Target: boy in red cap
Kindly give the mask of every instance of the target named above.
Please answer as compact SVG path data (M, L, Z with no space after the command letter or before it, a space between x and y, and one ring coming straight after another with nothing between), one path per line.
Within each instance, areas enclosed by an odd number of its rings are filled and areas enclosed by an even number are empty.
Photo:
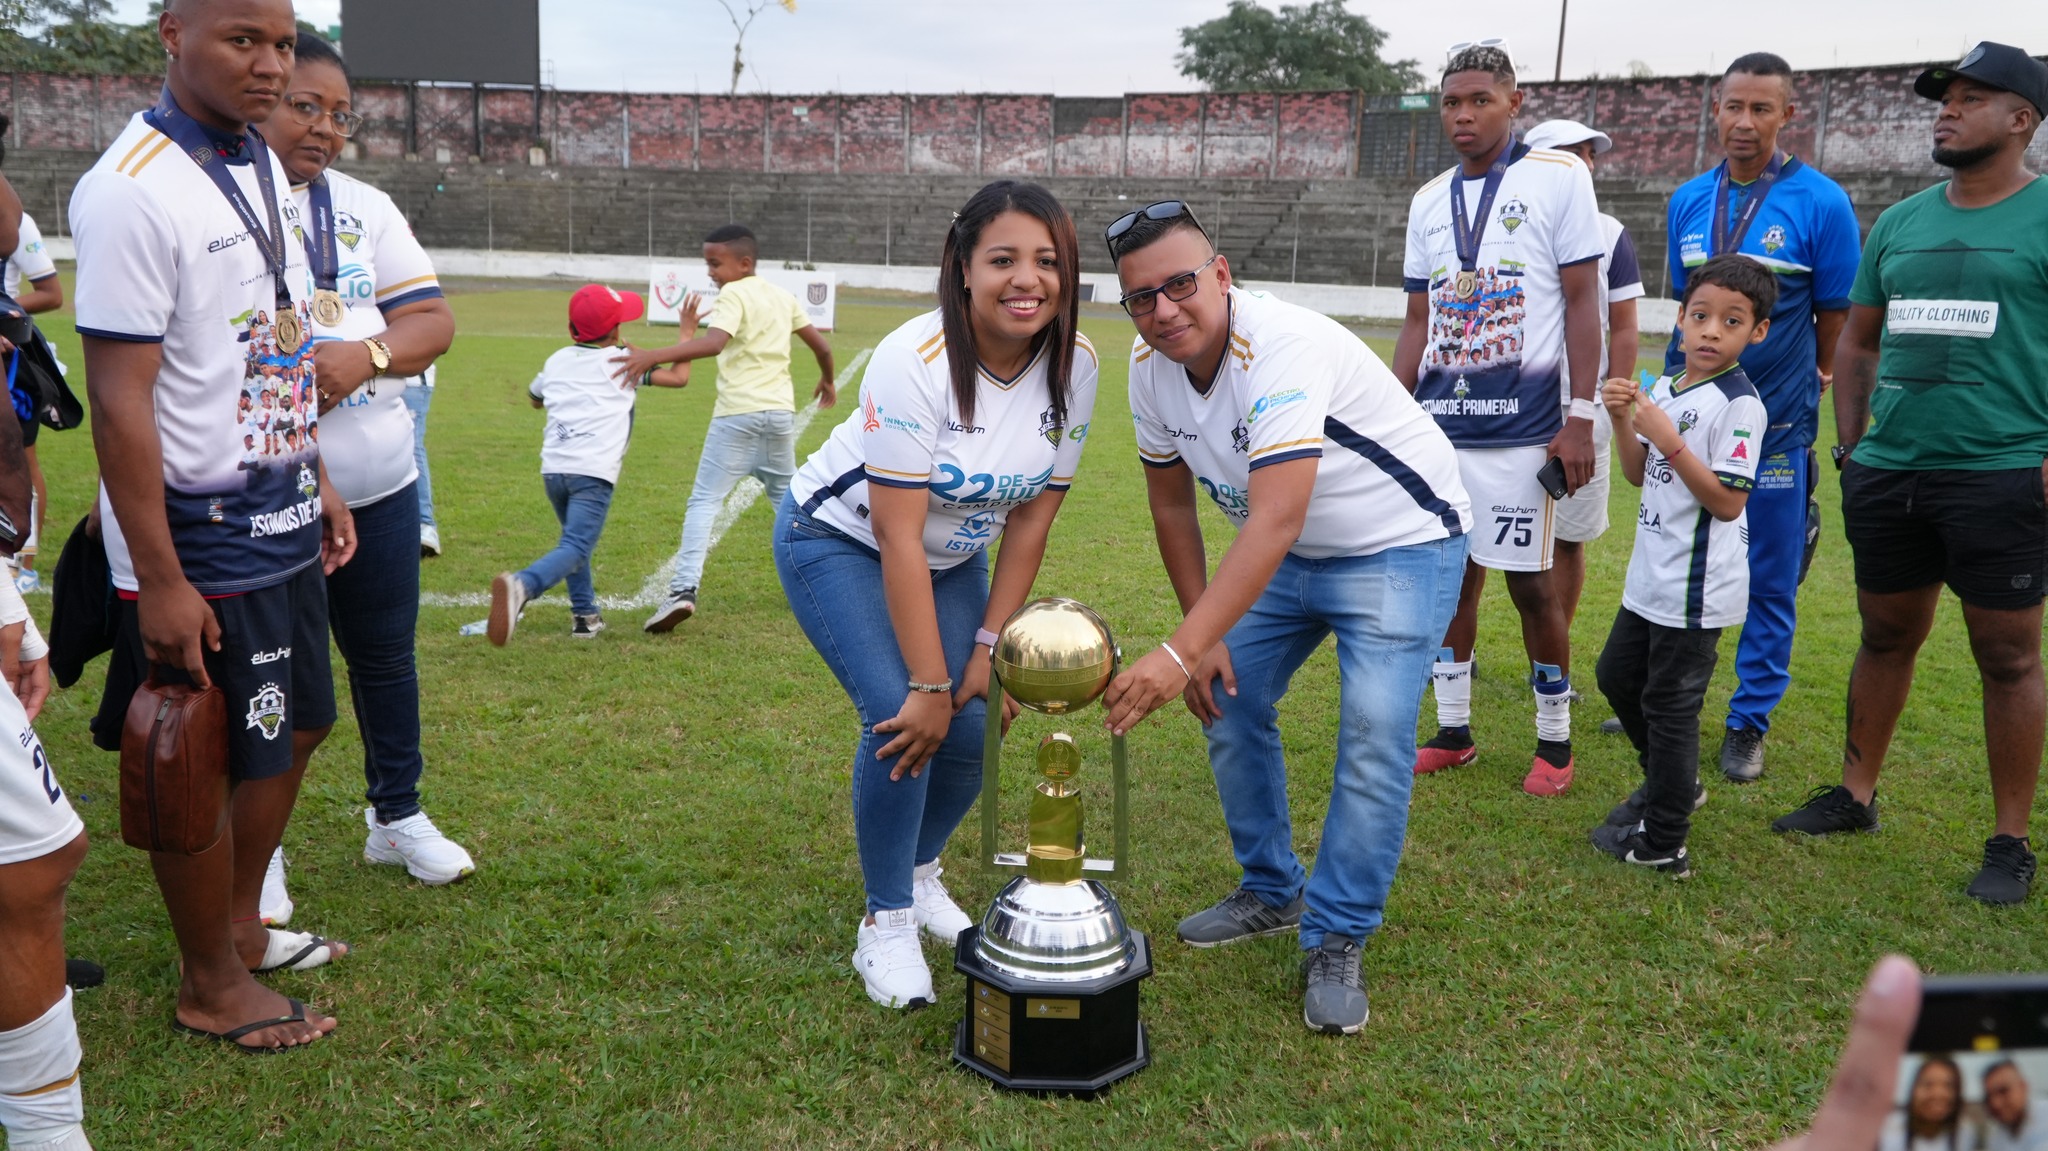
M571 600L573 638L591 639L604 627L591 578L591 557L603 529L631 430L633 409L641 384L679 388L689 383L690 363L658 368L621 381L614 378L617 361L624 358L617 333L620 325L645 315L640 295L591 283L577 290L569 304L569 329L575 343L552 354L528 388L531 404L548 414L541 452L541 471L547 495L562 528L556 547L521 571L501 573L493 580L487 634L494 646L507 643L527 602L566 579ZM685 331L694 326L700 301L691 294L680 309Z

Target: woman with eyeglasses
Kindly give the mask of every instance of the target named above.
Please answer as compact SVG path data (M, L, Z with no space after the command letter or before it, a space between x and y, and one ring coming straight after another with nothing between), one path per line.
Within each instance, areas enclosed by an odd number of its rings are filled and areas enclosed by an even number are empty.
M772 546L778 573L798 622L854 703L861 725L852 765L854 829L867 898L852 961L874 1002L901 1009L933 1002L932 977L919 947L920 929L950 946L970 922L940 882L939 854L980 790L990 649L1002 624L1029 596L1052 524L1080 460L1097 393L1097 354L1078 330L1079 266L1075 228L1066 210L1042 186L1001 180L978 191L959 212L943 243L937 309L911 320L880 341L864 374L857 408L798 470L779 512ZM985 551L1000 537L1004 541L991 578Z
M352 109L350 77L339 54L327 41L301 31L295 68L282 103L261 130L292 181L315 292L312 310L319 441L334 493L351 507L360 541L356 561L336 570L327 580L331 631L345 661L362 741L369 801L365 855L370 862L401 865L426 885L448 884L475 870L469 853L443 835L420 808L418 785L423 768L415 644L419 590L420 535L413 425L404 394L452 343L455 322L429 259L388 194L329 167L362 120ZM272 858L260 908L266 920L282 924L291 914L281 851ZM302 766L320 742L315 737L294 750Z

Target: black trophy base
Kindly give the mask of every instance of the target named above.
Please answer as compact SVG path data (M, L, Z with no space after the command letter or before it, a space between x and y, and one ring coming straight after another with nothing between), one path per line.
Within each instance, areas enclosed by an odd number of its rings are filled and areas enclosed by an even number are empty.
M1048 982L1010 975L987 966L975 950L981 930L977 925L959 934L954 968L967 977L967 1014L957 1029L954 1057L960 1064L1008 1090L1093 1097L1150 1063L1147 1033L1139 1018L1139 983L1152 973L1147 937L1134 930L1132 962L1115 974L1081 982Z

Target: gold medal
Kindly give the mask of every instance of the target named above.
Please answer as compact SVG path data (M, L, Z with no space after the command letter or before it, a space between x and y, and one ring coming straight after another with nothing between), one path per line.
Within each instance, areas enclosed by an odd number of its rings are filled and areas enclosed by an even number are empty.
M1471 300L1477 294L1477 282L1476 273L1472 271L1460 271L1456 278L1456 292L1458 300Z
M345 307L337 292L329 289L317 289L314 294L312 304L312 312L315 322L322 326L330 328L340 326L345 316Z
M304 343L304 331L299 319L293 311L281 310L274 326L274 333L279 350L288 355L296 355Z

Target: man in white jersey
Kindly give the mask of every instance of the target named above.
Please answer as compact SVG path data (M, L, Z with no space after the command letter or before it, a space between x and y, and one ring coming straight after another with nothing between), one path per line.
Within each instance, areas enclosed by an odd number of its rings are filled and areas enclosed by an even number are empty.
M13 583L0 580L0 671L4 671L8 690L0 691L0 939L7 941L0 949L0 1125L13 1151L91 1151L82 1127L83 1099L79 1076L81 1054L70 989L65 986L65 889L87 851L85 830L57 781L44 748L29 725L49 689L48 650ZM19 243L20 202L5 177L0 175L0 251Z
M1107 691L1108 723L1120 733L1179 694L1207 730L1210 758L1243 881L1221 902L1180 922L1179 938L1197 948L1298 929L1306 953L1304 1020L1316 1031L1354 1034L1370 1014L1359 950L1380 924L1406 831L1416 719L1431 656L1454 609L1473 519L1449 441L1360 340L1325 316L1231 286L1230 267L1183 203L1167 200L1117 220L1107 232L1129 312L1140 334L1130 357L1130 399L1160 554L1185 616L1170 638L1120 675ZM1334 784L1312 877L1294 850L1276 705L1296 671L1330 634L1336 635L1342 699ZM1199 487L1238 530L1211 580L1196 510Z
M1567 629L1574 622L1586 578L1585 545L1607 532L1612 422L1603 416L1594 420L1595 470L1591 481L1557 504L1553 570L1563 604ZM1605 245L1598 267L1604 302L1601 312L1602 336L1599 377L1604 380L1612 374L1633 375L1640 343L1636 301L1646 294L1635 244L1624 223L1602 211L1598 216ZM1529 147L1569 152L1592 170L1597 156L1612 149L1611 137L1574 120L1542 121L1522 138Z
M119 631L93 733L99 747L118 750L129 700L146 677L217 686L227 698L231 819L220 843L199 855L153 852L151 865L171 917L183 965L173 1027L252 1050L277 1050L315 1041L335 1027L334 1020L253 980L253 970L318 965L346 951L340 942L264 928L257 918L261 881L299 790L293 744L322 733L335 719L323 577L354 553L352 521L342 500L323 500L324 469L311 436L282 437L266 468L240 468L247 433L237 415L245 381L261 377L273 409L304 430L315 421L309 339L311 285L286 172L249 124L265 120L281 98L293 65L296 27L289 0L174 0L160 17L159 34L169 56L164 89L154 107L134 117L76 188L69 208L78 254L77 309L102 480L101 526L119 602Z
M1478 752L1470 731L1472 654L1486 569L1502 569L1521 620L1536 706L1537 749L1522 786L1531 795L1557 795L1571 784L1569 627L1552 568L1556 501L1591 482L1595 468L1594 428L1603 300L1597 263L1605 251L1589 171L1568 153L1528 147L1510 129L1522 102L1511 59L1502 47L1473 45L1453 54L1440 85L1440 119L1462 163L1418 190L1411 207L1403 277L1409 302L1392 369L1451 438L1474 510L1473 551L1458 610L1433 670L1440 731L1418 750L1413 769L1421 774L1475 761Z

